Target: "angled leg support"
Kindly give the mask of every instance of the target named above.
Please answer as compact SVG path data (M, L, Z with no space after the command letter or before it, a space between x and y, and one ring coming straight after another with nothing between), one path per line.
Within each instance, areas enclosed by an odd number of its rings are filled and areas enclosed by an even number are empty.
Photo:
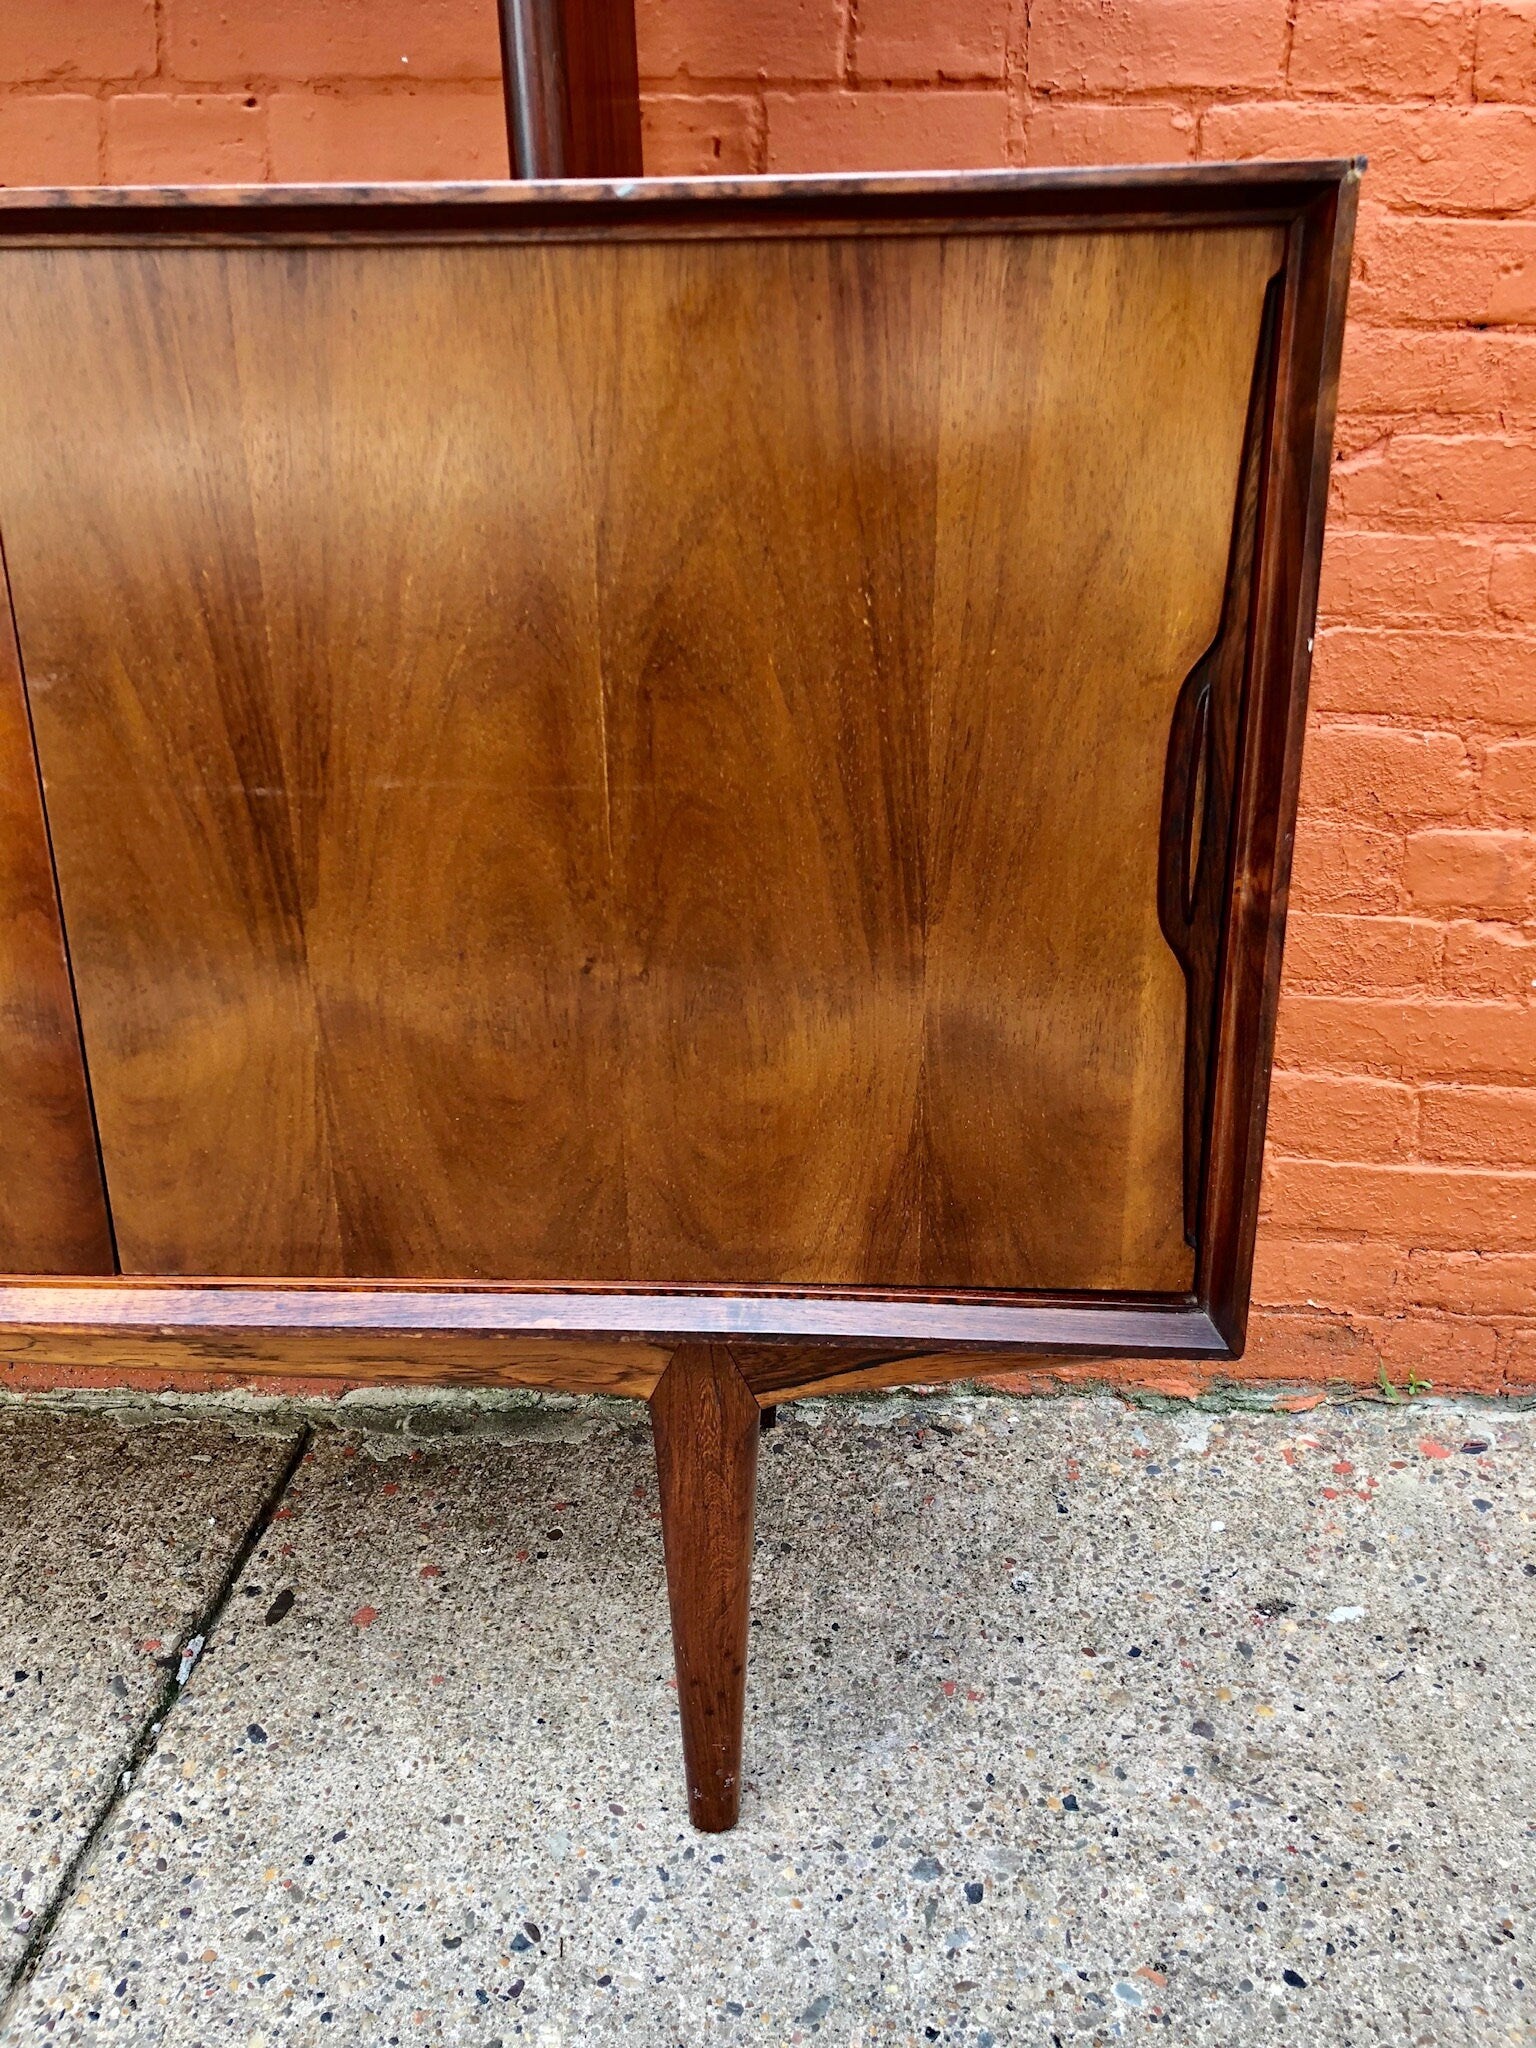
M691 1821L700 1831L717 1832L733 1828L739 1815L755 1482L760 1418L758 1406L728 1347L717 1343L683 1346L672 1356L650 1399Z

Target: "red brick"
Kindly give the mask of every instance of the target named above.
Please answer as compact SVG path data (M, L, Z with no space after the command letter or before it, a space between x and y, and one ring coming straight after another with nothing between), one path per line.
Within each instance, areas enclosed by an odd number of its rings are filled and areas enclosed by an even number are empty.
M1479 781L1483 798L1491 814L1509 818L1536 820L1536 740L1511 740L1496 743L1488 747L1482 759Z
M1536 1255L1516 1253L1440 1252L1414 1248L1401 1258L1396 1292L1423 1307L1470 1315L1536 1314Z
M99 104L87 95L48 95L0 96L0 186L66 186L95 184L100 176Z
M1536 420L1536 337L1513 332L1436 333L1374 328L1355 320L1346 330L1340 400L1344 415L1442 414L1446 416Z
M1514 1328L1504 1333L1500 1350L1500 1392L1509 1395L1527 1393L1536 1388L1536 1329Z
M1486 101L1530 101L1536 93L1536 0L1482 0L1477 21L1473 85L1476 98Z
M1447 818L1466 814L1473 794L1472 764L1461 737L1448 732L1418 733L1370 725L1329 725L1316 728L1307 740L1301 802L1308 813L1331 813L1381 824L1404 818Z
M1536 1069L1536 1006L1477 1000L1434 1000L1312 995L1289 992L1281 1006L1278 1056L1286 1066L1382 1075L1409 1080L1476 1080L1524 1085Z
M833 80L841 75L843 44L843 10L838 0L755 0L751 6L729 0L637 0L637 28L642 76L652 80L684 75L709 79Z
M1536 220L1461 221L1387 216L1363 210L1350 301L1352 319L1434 325L1525 326L1536 324Z
M1286 36L1286 0L1035 0L1030 12L1028 75L1032 89L1103 95L1181 87L1217 90L1240 88L1277 89L1282 81Z
M1195 156L1197 119L1191 110L1170 102L1136 101L1115 104L1043 100L1035 101L1026 120L1026 158L1031 165L1184 161Z
M1445 927L1419 919L1316 914L1295 910L1288 919L1285 955L1285 987L1318 992L1380 991L1428 987L1435 981Z
M1491 606L1497 617L1536 625L1536 547L1501 547L1495 553L1491 569L1489 590Z
M1502 922L1455 921L1445 926L1439 980L1445 992L1463 997L1489 997L1500 1000L1527 1001L1536 987L1536 935Z
M1536 525L1536 439L1467 435L1451 435L1394 434L1351 462L1336 464L1332 488L1340 514L1350 521L1444 527L1488 524Z
M861 82L999 79L1004 75L1009 19L1009 0L966 0L966 4L936 7L931 0L859 0L854 55L856 71Z
M1336 417L1332 461L1335 473L1347 471L1348 466L1380 446L1384 439L1384 423L1379 417L1365 416ZM1392 428L1409 429L1409 422L1394 419L1388 423Z
M1468 1318L1414 1313L1364 1320L1364 1326L1389 1379L1400 1386L1412 1375L1444 1395L1453 1391L1499 1392L1498 1327Z
M1385 1311L1392 1303L1404 1254L1395 1247L1377 1242L1332 1243L1315 1240L1293 1240L1265 1231L1260 1233L1255 1255L1253 1297L1256 1303L1351 1309L1367 1313Z
M1413 1149L1417 1099L1413 1090L1403 1084L1381 1080L1281 1071L1274 1076L1269 1113L1269 1146L1276 1155L1367 1161L1409 1157Z
M1316 1385L1323 1382L1367 1386L1374 1382L1380 1364L1365 1332L1347 1315L1265 1308L1252 1316L1241 1370L1244 1378L1258 1380L1294 1380Z
M1391 912L1403 907L1400 875L1403 849L1401 837L1353 824L1304 815L1299 824L1293 865L1292 896L1298 908L1313 911Z
M282 183L503 178L508 174L504 109L500 93L462 91L421 93L395 92L349 97L294 92L275 94L267 105L272 177Z
M1210 107L1201 125L1201 156L1209 159L1365 155L1371 160L1361 195L1373 209L1388 205L1458 213L1506 213L1536 202L1536 111L1516 106L1391 106L1340 103L1244 101Z
M1281 1158L1274 1169L1273 1202L1277 1225L1297 1234L1334 1238L1352 1233L1379 1233L1383 1225L1428 1249L1482 1249L1513 1252L1536 1249L1536 1174L1426 1165L1348 1164Z
M752 173L757 167L757 123L754 103L743 96L647 95L642 102L643 156L647 176L696 176Z
M1474 1165L1536 1166L1536 1087L1502 1089L1470 1086L1430 1086L1421 1091L1419 1152L1427 1160Z
M1441 1390L1494 1394L1503 1390L1498 1327L1466 1319L1428 1315L1367 1316L1352 1312L1334 1314L1267 1308L1254 1315L1242 1368L1244 1378L1375 1385L1383 1371L1399 1386L1413 1376Z
M5 0L0 7L0 79L17 82L74 79L97 81L131 80L152 74L157 62L154 0L66 0Z
M1408 839L1403 873L1404 883L1415 908L1442 913L1471 911L1484 918L1515 920L1536 917L1536 834L1515 831L1438 829L1413 833Z
M436 79L499 80L501 73L496 0L164 0L169 72L177 81L229 85L267 79L296 82Z
M1470 0L1302 0L1297 11L1287 75L1291 89L1334 96L1377 95L1393 98L1447 97L1456 91L1463 69L1470 66L1476 9Z
M1008 106L1007 93L999 91L904 91L768 93L766 168L773 173L830 170L942 169L999 166L1006 162Z
M109 182L128 184L252 183L266 178L266 109L249 95L140 95L118 96L108 103L106 114L106 172Z
M1536 639L1514 634L1417 633L1339 626L1319 635L1313 668L1312 700L1316 712L1405 718L1428 723L1452 710L1458 718L1522 729L1536 720Z
M1335 527L1326 536L1319 612L1328 621L1383 624L1425 622L1470 625L1486 622L1494 551L1487 542L1451 535L1362 532Z

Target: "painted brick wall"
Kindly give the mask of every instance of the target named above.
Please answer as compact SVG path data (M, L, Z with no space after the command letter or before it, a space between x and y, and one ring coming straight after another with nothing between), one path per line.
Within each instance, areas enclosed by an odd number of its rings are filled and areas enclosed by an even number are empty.
M640 0L648 169L655 173L959 166L1359 153L1370 155L1351 313L1258 1273L1250 1373L1311 1381L1423 1377L1440 1388L1536 1386L1536 0L712 0ZM8 0L0 10L0 182L35 183L486 176L506 172L491 0Z

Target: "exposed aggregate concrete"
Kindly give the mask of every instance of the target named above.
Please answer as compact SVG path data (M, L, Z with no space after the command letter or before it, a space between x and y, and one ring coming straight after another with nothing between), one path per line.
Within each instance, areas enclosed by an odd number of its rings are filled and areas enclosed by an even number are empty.
M1536 1484L1531 1417L1506 1407L1351 1406L1298 1415L1147 1411L1107 1398L802 1403L763 1441L744 1820L730 1837L695 1836L684 1821L653 1471L643 1417L535 1403L528 1422L425 1442L400 1433L321 1431L12 2011L6 2043L417 2044L953 2043L1474 2044L1536 2042ZM183 1482L169 1452L157 1512Z

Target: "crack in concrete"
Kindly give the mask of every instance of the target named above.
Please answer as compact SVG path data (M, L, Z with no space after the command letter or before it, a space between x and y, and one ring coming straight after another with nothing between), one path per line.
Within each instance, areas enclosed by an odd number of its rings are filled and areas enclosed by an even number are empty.
M20 1999L36 1973L59 1922L77 1892L81 1880L134 1780L157 1746L165 1724L216 1629L234 1589L283 1500L313 1439L309 1422L301 1422L287 1458L263 1496L211 1594L164 1658L166 1676L147 1708L144 1719L126 1751L102 1803L65 1866L52 1893L32 1921L22 1953L0 1995L0 2043L4 2042Z

